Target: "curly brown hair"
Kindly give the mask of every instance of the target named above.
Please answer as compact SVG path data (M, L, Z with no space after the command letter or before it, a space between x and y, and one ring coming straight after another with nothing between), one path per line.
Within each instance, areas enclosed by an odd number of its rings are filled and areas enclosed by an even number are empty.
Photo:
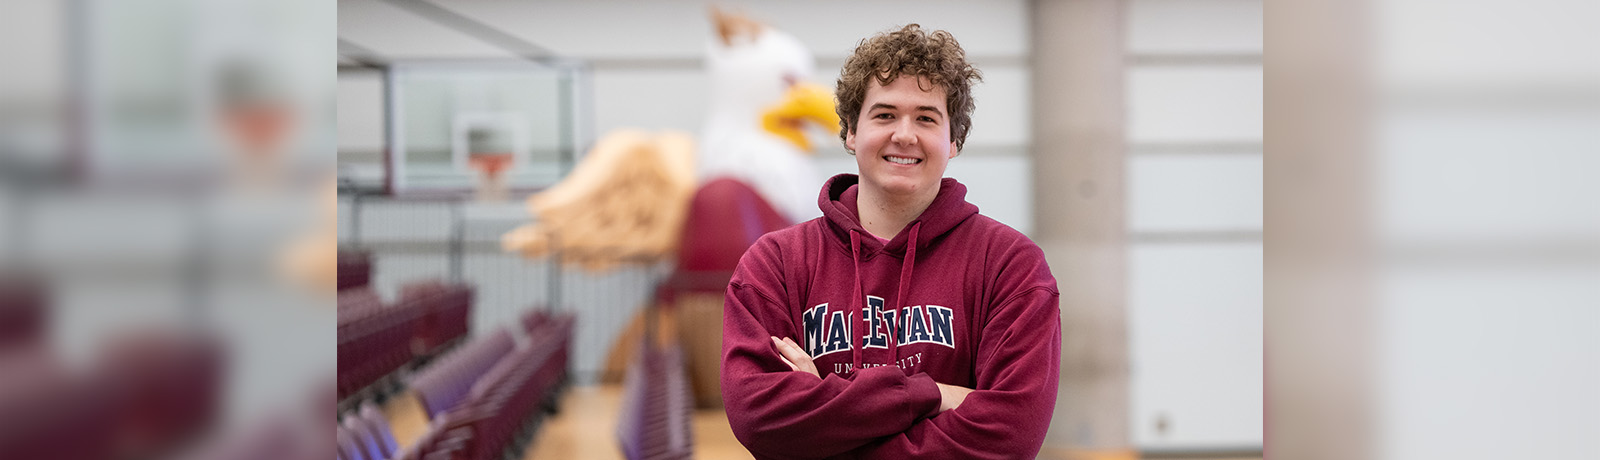
M950 120L951 135L959 152L971 127L971 113L976 107L970 91L974 83L982 80L981 73L967 62L964 50L951 34L943 30L924 32L918 24L909 24L898 30L881 33L862 40L849 58L845 62L836 86L836 111L840 119L840 136L842 140L855 131L859 116L870 82L875 81L881 85L888 85L902 74L926 78L934 85L944 88Z

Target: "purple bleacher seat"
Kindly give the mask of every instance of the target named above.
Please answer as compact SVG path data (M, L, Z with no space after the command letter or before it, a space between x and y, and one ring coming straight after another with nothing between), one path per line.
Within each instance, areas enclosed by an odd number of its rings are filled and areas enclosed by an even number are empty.
M396 453L398 447L388 420L375 404L369 402L362 405L357 415L367 422L367 426L378 446L383 458L392 458Z
M353 442L366 458L380 460L388 458L382 451L381 442L373 432L368 420L355 413L345 419L342 426L351 437Z
M426 371L430 375L413 382L419 393L443 391L433 387L456 385L447 390L459 390L464 383L468 388L457 404L438 412L423 439L397 455L403 458L499 459L506 448L511 447L522 427L550 403L565 375L573 322L572 314L552 315L540 322L527 343L509 350L473 381L459 376L475 349L484 346L477 342L471 343L451 355L443 357ZM435 376L458 376L450 379Z
M522 315L520 319L521 324L524 330L530 333L536 330L551 317L550 313L542 309L535 308Z
M412 361L414 356L410 347L419 316L427 312L413 304L401 303L396 305L366 310L341 311L338 338L337 360L339 400L359 391Z
M105 391L112 385L106 382L87 382L65 374L51 375L41 378L21 373L8 373L0 381L0 458L113 458L112 442L116 435L115 418L109 413L111 396Z
M422 448L424 458L435 455L472 459L493 458L505 447L528 413L529 391L535 389L531 377L541 358L538 353L549 354L549 347L525 346L516 349L497 363L493 369L474 384L465 401L439 416L443 423L436 426L435 431L445 430L447 433L433 433L439 439L431 445Z
M144 458L157 455L185 442L211 424L220 413L222 390L223 344L216 337L165 330L147 330L118 336L109 340L100 353L96 379L116 383L108 390L114 399L110 405L118 434L114 447L120 455L133 458Z
M507 361L511 363L503 377L474 389L474 394L498 404L496 414L480 422L474 445L475 458L485 458L507 446L525 421L537 412L548 397L555 383L556 371L554 367L559 349L556 336L549 335L536 338L526 346L518 349Z
M415 352L420 356L431 356L438 353L446 346L468 334L470 315L474 295L471 286L464 284L448 283L442 280L433 279L407 283L401 287L399 302L415 305L426 311L419 323L414 343Z
M34 276L12 273L0 272L0 348L41 343L47 330L48 309L45 289L42 279Z
M348 431L344 427L340 426L335 429L336 433L335 440L338 451L338 456L348 460L366 460L366 456L361 451L354 438L353 434Z
M337 290L342 291L347 289L364 287L369 284L372 270L371 254L367 252L349 251L338 251L336 264L337 270Z
M647 342L640 342L638 353L630 363L623 403L623 411L618 427L618 437L626 458L676 459L692 457L692 432L689 428L692 403L682 363L682 350L677 347L662 349Z
M458 404L472 386L511 351L513 340L507 330L501 329L487 336L472 342L441 358L423 370L410 382L410 386L416 393L430 419Z

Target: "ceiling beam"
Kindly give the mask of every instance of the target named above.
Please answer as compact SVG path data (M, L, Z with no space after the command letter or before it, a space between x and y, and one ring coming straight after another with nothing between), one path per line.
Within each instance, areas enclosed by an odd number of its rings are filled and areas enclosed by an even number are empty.
M344 69L348 67L365 68L385 68L389 61L370 49L355 43L342 37L337 37L338 51L340 59L339 68ZM354 65L346 65L346 61L354 62Z
M431 21L470 36L530 61L543 62L559 58L555 52L495 27L425 0L384 0L388 3L400 7Z

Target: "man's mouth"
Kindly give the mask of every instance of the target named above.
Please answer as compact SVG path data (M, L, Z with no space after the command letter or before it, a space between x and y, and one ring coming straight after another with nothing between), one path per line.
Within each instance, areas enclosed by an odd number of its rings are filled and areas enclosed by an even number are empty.
M920 159L903 157L891 156L884 156L883 158L893 163L905 165L912 165L920 163L922 160Z

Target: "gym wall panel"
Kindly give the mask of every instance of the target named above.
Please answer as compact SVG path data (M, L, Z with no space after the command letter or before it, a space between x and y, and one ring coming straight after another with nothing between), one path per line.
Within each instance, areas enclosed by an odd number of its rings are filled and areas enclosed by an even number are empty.
M1373 367L1376 407L1381 408L1383 435L1376 446L1377 458L1396 459L1421 458L1487 459L1502 458L1595 458L1600 452L1595 433L1600 433L1600 391L1600 325L1600 289L1595 288L1600 271L1596 265L1452 264L1392 267L1381 275L1378 306L1372 309L1379 336L1369 339L1379 344Z
M1592 21L1600 14L1600 3L1541 0L1510 3L1468 0L1441 5L1426 1L1404 0L1372 4L1374 35L1382 37L1382 46L1371 48L1378 101L1371 169L1377 262L1374 305L1370 308L1372 408L1382 435L1372 439L1375 458L1600 458L1600 345L1600 210L1594 199L1600 192L1593 173L1600 169L1599 103L1594 85L1600 78Z
M1263 2L1246 0L1130 0L1126 5L1126 96L1128 260L1128 318L1131 376L1129 428L1133 444L1142 449L1189 451L1263 449L1263 242L1263 88Z
M1219 54L1262 53L1264 49L1263 28L1264 1L1260 0L1128 0L1127 50L1133 54Z
M1263 72L1259 65L1251 66L1145 66L1129 68L1127 76L1127 134L1131 144L1260 141L1263 135Z
M0 29L0 42L17 45L0 47L0 60L5 66L4 84L0 84L0 101L4 101L6 108L27 107L33 111L33 106L54 104L66 91L69 80L66 76L68 49L63 30L67 24L67 8L59 2L51 0L11 0L5 6L7 19Z
M1258 242L1234 243L1160 244L1135 245L1129 251L1129 342L1131 373L1130 419L1134 444L1143 448L1242 448L1261 445L1263 424L1263 283L1263 248Z
M593 73L592 82L593 86L592 101L594 132L597 138L617 128L630 128L656 131L666 129L685 131L698 139L706 116L708 101L708 79L703 69L697 67L690 69L597 70ZM587 150L587 146L580 146L580 150Z
M972 128L965 145L974 152L981 151L974 146L1025 146L1030 144L1032 139L1030 116L1032 112L1032 99L1029 93L1032 86L1031 72L1027 67L1015 65L993 65L985 66L979 63L978 68L983 73L984 81L973 87L973 96L976 106L972 118Z
M1129 157L1128 180L1128 228L1133 232L1260 231L1263 226L1263 156L1256 152L1245 152L1240 154L1194 155L1137 155Z
M1018 155L990 156L975 156L969 157L959 157L952 161L946 176L955 178L968 186L967 200L979 207L980 212L1025 234L1031 234L1033 230L1031 163L1029 157Z
M1600 2L1561 0L1528 0L1516 2L1502 2L1491 0L1465 0L1449 2L1447 8L1426 0L1392 0L1373 5L1373 36L1382 37L1382 45L1369 48L1381 81L1415 89L1437 89L1444 87L1471 89L1477 86L1531 85L1572 89L1590 88L1600 76L1600 59L1594 59L1593 19L1600 16Z
M340 74L337 81L337 147L340 151L369 152L381 152L384 144L384 117L383 112L384 90L383 75L379 72L346 72Z
M1396 242L1423 242L1447 239L1463 242L1513 239L1556 240L1600 236L1600 206L1580 206L1547 197L1600 197L1600 182L1594 181L1594 171L1600 171L1600 134L1592 128L1600 123L1600 110L1528 107L1517 111L1492 108L1466 109L1395 109L1382 121L1386 133L1379 142L1377 185L1386 198L1375 202L1383 235Z
M38 262L93 271L130 274L141 269L160 270L178 267L193 254L198 233L193 227L194 222L203 217L215 220L214 216L194 202L178 202L129 194L115 197L70 192L55 194L36 194L28 205L27 219L20 219L15 228L29 239L25 252Z

